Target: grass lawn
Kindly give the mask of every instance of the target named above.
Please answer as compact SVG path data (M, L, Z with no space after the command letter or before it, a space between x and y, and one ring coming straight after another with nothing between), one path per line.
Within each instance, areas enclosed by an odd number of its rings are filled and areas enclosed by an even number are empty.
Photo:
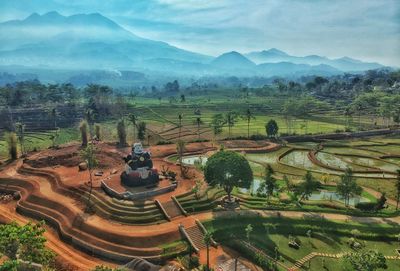
M363 224L351 222L339 222L322 220L270 218L237 216L228 218L221 218L203 222L207 229L213 231L215 239L219 242L229 246L232 239L237 239L246 240L246 236L245 229L248 224L252 224L253 230L250 235L250 239L251 243L272 257L275 257L275 247L278 247L283 263L290 266L307 255L312 252L331 253L337 253L348 252L352 250L346 241L352 237L352 229L358 229L359 235L355 238L367 249L376 249L385 255L390 256L396 255L395 249L400 248L400 245L395 236L400 231L397 225L379 224ZM299 249L290 248L288 244L290 238L296 238L300 245ZM335 268L335 261L326 262L327 266L333 270L340 270ZM312 262L312 270L322 270L320 263L315 262L315 268ZM311 237L306 236L309 229L311 232ZM399 265L400 261L397 261L390 264Z

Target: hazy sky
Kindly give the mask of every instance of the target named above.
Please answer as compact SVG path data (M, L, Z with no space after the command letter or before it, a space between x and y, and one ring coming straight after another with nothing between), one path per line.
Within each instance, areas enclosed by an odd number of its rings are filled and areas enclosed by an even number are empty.
M201 53L215 55L234 50L241 52L268 49L274 47L295 55L304 55L315 54L331 57L348 56L369 61L375 61L389 65L400 66L400 0L235 0L86 0L0 0L0 21L23 18L34 12L43 13L54 10L64 15L98 12L112 19L134 33L142 37L164 41L176 46Z

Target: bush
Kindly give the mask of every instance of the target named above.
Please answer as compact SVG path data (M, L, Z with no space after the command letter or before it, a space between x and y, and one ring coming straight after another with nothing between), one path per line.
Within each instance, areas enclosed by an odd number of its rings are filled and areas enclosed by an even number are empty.
M371 202L360 202L356 204L355 207L360 210L365 211L376 211L376 209L377 203Z

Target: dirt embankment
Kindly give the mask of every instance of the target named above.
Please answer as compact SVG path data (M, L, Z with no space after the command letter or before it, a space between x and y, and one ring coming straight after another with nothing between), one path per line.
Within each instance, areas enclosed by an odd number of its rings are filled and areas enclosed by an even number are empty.
M83 160L81 156L82 148L80 145L73 145L57 149L49 149L32 155L27 158L25 162L31 166L36 168L53 167L58 166L73 167L77 167ZM101 144L96 145L95 152L96 159L98 162L98 168L102 168L101 169L114 167L122 163L122 155L116 151L116 149L110 145L101 143Z

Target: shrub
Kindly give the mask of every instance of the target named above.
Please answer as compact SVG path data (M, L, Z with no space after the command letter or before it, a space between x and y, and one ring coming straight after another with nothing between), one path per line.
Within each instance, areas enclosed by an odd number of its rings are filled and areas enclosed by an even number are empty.
M356 204L355 207L360 210L365 211L376 211L376 209L377 203L371 202L360 202Z

